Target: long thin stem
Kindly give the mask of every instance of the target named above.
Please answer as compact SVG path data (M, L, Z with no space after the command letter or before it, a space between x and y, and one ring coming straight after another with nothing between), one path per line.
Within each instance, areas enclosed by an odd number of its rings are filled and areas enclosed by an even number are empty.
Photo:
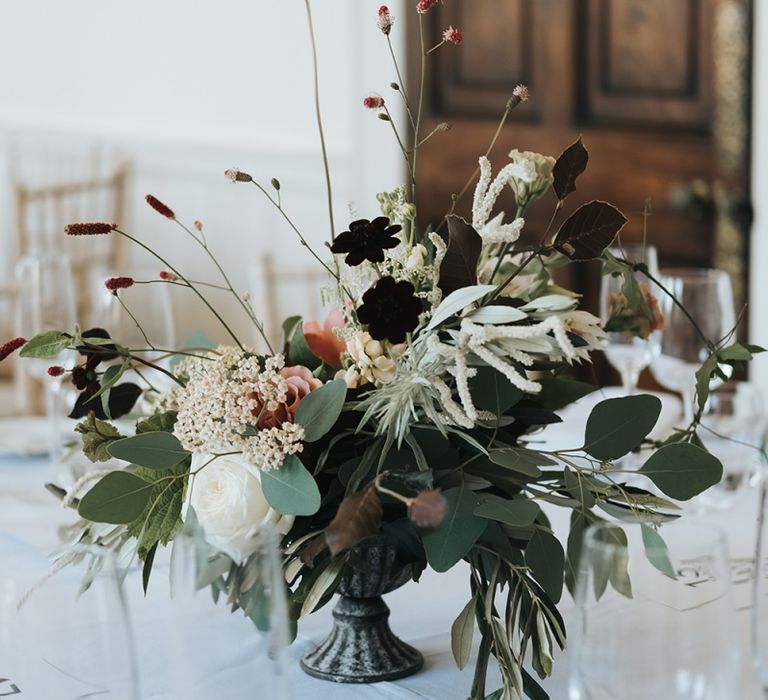
M487 150L484 154L486 158L490 155L500 135L508 117L515 105L510 100L507 105ZM459 200L464 196L480 172L479 164L466 182L460 191L453 199L451 208L446 216L440 224L440 228L445 224L447 217L453 213Z
M333 210L333 201L331 179L323 126L320 104L319 80L317 55L310 0L305 0L306 9L313 62L313 70L314 92L316 118L320 141L325 175L327 195L327 202L330 228L331 240L335 240L335 228Z
M337 282L350 299L354 301L350 291L343 286L339 273L332 270L319 256L308 243L298 228L279 203L256 181L252 179L252 182L264 195L283 217L299 238L301 243L322 266Z
M130 310L120 296L115 291L114 295L124 310L129 316L131 318L143 337L145 341L150 347L154 349L153 345L149 339L145 331L135 316Z
M388 118L387 121L389 122L407 164L410 173L411 160L408 152L400 136L391 114L385 103L383 107L385 113Z
M398 87L404 101L405 106L413 131L416 132L416 124L410 107L410 103L406 89L395 53L392 45L390 36L388 34L386 37L389 49L398 79Z
M241 350L246 350L227 323L196 287L191 284L189 280L165 259L144 243L120 229L115 229L115 232L123 236L148 252L178 277L188 284L191 290L195 293L221 324Z
M426 56L424 38L423 16L418 14L421 61L420 73L419 96L416 123L414 131L414 147L411 165L412 193L412 201L416 202L417 161L418 149L415 145L419 143L423 111L424 93L426 74ZM414 229L416 223L414 220Z
M226 289L232 294L246 313L257 329L265 343L270 353L274 355L274 351L265 332L264 326L252 310L235 290L226 273L216 257L208 247L206 242L200 239L185 225L177 219L173 220L200 245L218 270L226 285Z

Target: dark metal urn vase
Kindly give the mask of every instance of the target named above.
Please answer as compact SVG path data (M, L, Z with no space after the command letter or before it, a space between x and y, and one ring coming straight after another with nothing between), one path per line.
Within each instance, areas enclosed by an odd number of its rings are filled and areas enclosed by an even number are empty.
M301 666L306 673L317 678L342 683L370 683L401 678L414 674L422 668L424 659L418 651L395 636L388 625L389 609L381 597L405 584L413 575L413 567L397 562L395 548L382 537L375 537L364 541L355 547L355 553L368 564L369 572L353 572L339 586L340 599L333 610L334 624L330 635L302 659Z

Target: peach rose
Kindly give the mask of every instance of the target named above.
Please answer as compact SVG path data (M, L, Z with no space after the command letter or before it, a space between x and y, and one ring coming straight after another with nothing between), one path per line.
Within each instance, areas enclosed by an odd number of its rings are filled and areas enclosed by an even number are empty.
M333 331L334 328L342 328L346 325L343 313L338 309L334 309L326 316L322 329L317 321L305 321L301 327L308 345L315 356L321 359L336 370L341 367L341 355L346 349L345 341L338 338Z
M287 388L286 399L273 410L264 412L259 419L257 425L259 429L281 427L284 422L294 422L294 417L301 400L312 391L321 387L323 382L313 376L312 372L306 367L297 365L282 369L280 373L286 380ZM254 411L254 415L260 415L262 406L258 405Z

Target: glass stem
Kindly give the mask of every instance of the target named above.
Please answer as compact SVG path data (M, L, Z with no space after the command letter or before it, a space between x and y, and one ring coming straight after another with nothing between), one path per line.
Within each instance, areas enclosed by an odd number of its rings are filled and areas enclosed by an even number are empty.
M624 394L628 396L636 394L639 378L639 371L634 368L625 368L621 372L621 378Z
M63 451L61 441L62 437L60 408L61 380L51 378L46 381L46 406L49 434L49 460L52 471L57 471L60 469L63 457Z

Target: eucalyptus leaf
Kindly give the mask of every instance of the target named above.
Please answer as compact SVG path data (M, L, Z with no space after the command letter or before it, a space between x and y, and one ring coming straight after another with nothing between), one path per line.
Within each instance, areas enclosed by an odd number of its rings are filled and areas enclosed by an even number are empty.
M438 284L444 295L477 284L477 268L483 244L482 239L475 229L460 217L449 214L446 218L448 233L447 248L440 266L440 274Z
M191 453L184 449L179 441L173 434L161 431L138 434L112 443L107 448L112 457L129 462L145 468L157 470L170 469L189 457Z
M666 495L677 500L688 500L719 482L722 477L723 469L722 464L714 455L695 445L688 443L672 443L662 447L653 454L638 471L646 476Z
M106 475L93 486L81 499L78 510L79 515L85 519L94 522L117 524L129 524L141 516L148 504L152 489L152 484L130 473L122 471L115 471Z
M316 481L295 455L288 455L280 469L264 470L260 472L262 486L265 497L270 506L280 513L287 515L306 516L313 515L319 509L321 502L321 496Z
M477 368L477 374L469 379L470 390L474 404L480 410L488 411L499 417L522 399L524 394L521 390L511 384L508 379L494 368L482 366Z
M292 365L303 365L313 371L322 364L322 360L313 354L304 336L302 323L297 323L290 338L288 357Z
M436 572L445 572L451 568L466 555L486 528L486 520L475 515L474 511L479 506L479 500L476 494L466 488L458 487L442 492L447 504L447 511L445 517L439 526L428 531L423 531L422 536L428 562Z
M534 577L555 604L561 599L564 580L565 553L561 544L553 534L537 528L525 549L525 563L530 568Z
M564 480L566 488L570 495L577 500L581 502L583 508L587 510L593 508L596 504L595 496L589 488L587 481L581 475L570 469L566 468L564 472Z
M511 526L524 527L532 524L540 513L540 509L536 502L529 499L506 499L491 494L483 496L483 502L474 510L475 514L481 517L497 521Z
M58 331L48 331L37 335L32 338L25 343L20 352L20 356L27 358L50 359L54 358L65 349L69 347L72 340L72 336Z
M596 391L598 387L594 385L572 379L560 377L546 377L538 381L543 389L536 396L536 401L546 409L553 411L557 411Z
M295 422L304 427L305 433L304 441L309 443L317 441L325 435L333 428L343 409L348 387L343 379L331 381L310 393L302 399L295 414Z
M661 402L658 397L644 394L603 400L594 407L587 421L585 439L584 451L597 459L606 461L621 457L639 446L642 441L654 427L661 411Z

